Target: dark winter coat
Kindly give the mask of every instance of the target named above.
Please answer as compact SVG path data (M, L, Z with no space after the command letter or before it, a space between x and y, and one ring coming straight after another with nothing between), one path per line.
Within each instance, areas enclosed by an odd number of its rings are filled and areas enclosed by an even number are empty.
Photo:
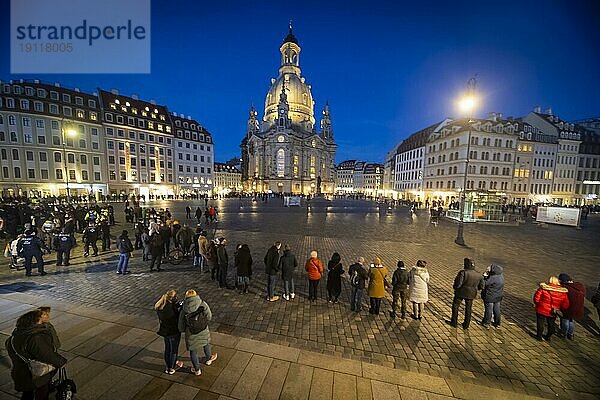
M462 270L458 272L453 285L455 297L463 299L475 299L477 296L477 291L483 288L483 275L474 270L473 265L468 265Z
M549 317L556 317L552 310L559 310L563 311L569 308L569 300L567 295L568 289L562 286L549 283L541 283L540 286L534 295L534 302L537 315L538 314Z
M162 255L164 248L164 243L161 234L153 231L149 238L149 241L150 253L153 257L157 257L161 255Z
M160 323L159 329L157 333L161 336L165 337L172 336L180 334L178 327L179 313L180 313L179 306L176 302L168 301L167 302L162 310L156 310Z
M55 342L52 331L49 327L49 324L40 324L28 329L20 330L15 329L12 334L12 347L10 341L10 336L6 341L5 346L12 363L11 375L14 383L15 390L21 392L26 391L30 391L49 383L56 372L56 370L41 377L33 379L28 367L26 363L15 353L15 349L22 356L28 359L33 359L53 365L58 369L65 365L67 360L55 350L61 345Z
M279 251L275 245L274 245L269 248L264 258L265 268L266 274L271 275L276 275L279 269Z
M483 288L481 294L484 303L493 303L500 302L503 297L504 282L503 269L500 265L492 265L488 274L483 281Z
M298 265L297 260L294 254L289 250L284 250L283 255L280 259L280 267L282 274L282 278L284 281L288 281L292 279L295 271Z
M133 251L133 246L128 236L125 236L121 235L117 240L117 247L119 251L119 253L123 254L130 253Z
M252 264L253 262L250 251L247 245L243 245L237 252L235 256L235 260L234 260L237 271L237 276L244 277L252 277Z
M328 263L327 289L329 291L333 293L341 293L341 275L345 272L341 262L339 256L332 258Z
M95 226L89 226L84 229L82 238L85 243L92 243L97 241L99 236L99 228Z
M72 250L70 249L75 245L75 241L72 235L64 233L61 233L54 237L54 248L64 251Z
M570 283L565 283L564 285L568 291L567 295L569 302L569 307L563 311L563 317L578 320L582 319L584 315L584 306L586 294L586 288L582 283L578 282L572 282Z
M348 272L350 279L351 284L358 289L364 289L366 285L366 281L368 278L368 273L366 269L365 269L363 265L357 262L357 263L350 265ZM357 279L355 280L352 278L356 275Z
M42 255L42 248L44 248L44 244L40 238L34 235L27 235L18 240L17 245L17 251L20 256L37 255Z
M410 275L408 270L404 267L402 268L397 268L394 272L392 279L392 293L396 293L405 290L409 290L409 281Z
M221 268L227 268L228 266L228 254L225 245L218 245L216 248L217 255L218 265Z

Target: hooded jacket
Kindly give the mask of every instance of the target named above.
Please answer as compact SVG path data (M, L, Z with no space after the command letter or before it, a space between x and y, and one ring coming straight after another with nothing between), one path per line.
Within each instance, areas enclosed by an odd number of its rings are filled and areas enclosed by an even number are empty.
M483 288L483 275L475 271L472 263L465 260L464 269L458 272L453 285L455 297L463 299L475 299L477 296L477 291Z
M237 272L237 276L244 277L252 277L252 267L253 261L248 245L242 245L241 247L235 254L234 262L236 267Z
M381 298L385 297L385 279L388 275L388 269L382 265L377 265L371 264L368 273L369 277L368 292L369 297L376 298Z
M430 278L427 268L425 268L414 266L409 273L409 298L411 302L418 303L424 303L428 302L428 285Z
M328 263L327 288L327 290L335 294L339 294L341 291L341 276L344 272L344 270L341 262L341 258L338 253L334 253L331 259Z
M287 281L292 280L294 272L296 269L298 264L295 255L289 250L284 250L282 257L280 259L280 267L282 274L282 280Z
M203 307L209 322L212 318L212 314L210 308L207 303L202 300L199 296L193 296L184 300L181 311L179 315L178 326L178 330L185 333L185 340L187 351L193 350L198 352L202 352L204 346L210 343L210 332L208 327L204 330L196 334L191 334L186 324L185 315L195 311L201 306Z
M567 295L568 289L559 285L555 285L550 283L541 283L534 295L534 300L536 312L538 314L549 317L554 317L557 316L551 312L555 309L564 310L569 309L569 299Z
M503 271L503 267L493 264L486 278L484 276L483 287L481 294L484 303L493 303L500 302L503 297L504 280Z
M46 324L39 324L27 329L15 329L12 334L12 346L10 337L6 340L5 347L12 362L11 374L14 384L15 390L21 392L35 390L35 388L49 383L56 371L34 379L31 374L27 365L16 353L28 359L33 359L53 365L58 369L65 365L67 360L56 351L60 344L54 342L52 329Z
M323 266L321 262L318 258L310 258L306 263L305 268L309 280L320 280L321 277L323 272Z

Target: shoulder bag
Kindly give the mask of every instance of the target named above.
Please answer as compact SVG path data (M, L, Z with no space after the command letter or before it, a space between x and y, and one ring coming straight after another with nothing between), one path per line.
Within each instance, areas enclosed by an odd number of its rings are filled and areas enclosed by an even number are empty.
M55 370L56 369L53 365L40 361L26 358L19 353L17 351L13 343L13 338L11 335L10 342L11 346L16 355L27 365L31 373L33 378L40 377L45 375Z

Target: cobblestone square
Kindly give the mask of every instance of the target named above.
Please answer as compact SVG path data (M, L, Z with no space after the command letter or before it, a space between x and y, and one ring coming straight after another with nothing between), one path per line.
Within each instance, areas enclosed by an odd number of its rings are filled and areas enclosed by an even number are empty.
M421 209L412 217L407 208L393 208L364 201L315 199L307 206L284 208L280 199L271 199L266 203L244 199L218 200L219 222L209 227L209 235L227 237L230 261L237 243L248 243L254 260L251 293L242 296L233 290L219 289L207 273L200 273L188 259L178 266L166 264L163 272L150 273L137 250L131 261L131 275L123 276L115 274L116 251L102 253L97 257L83 258L81 244L75 249L71 267L56 267L47 261L47 276L25 277L23 271L9 270L6 259L2 260L0 296L23 292L55 305L63 301L75 304L87 315L116 313L128 315L139 323L139 328L153 330L158 326L151 308L157 298L170 287L183 291L194 287L211 306L214 322L212 330L220 333L334 356L314 362L344 364L339 358L375 364L407 371L464 382L464 391L471 383L523 394L554 398L593 398L600 395L600 347L598 337L598 317L591 303L586 300L586 319L577 325L574 342L553 337L551 342L538 343L531 335L536 328L532 296L540 282L565 271L587 286L589 300L598 282L600 218L591 214L580 230L560 226L531 224L517 225L466 224L465 230L466 248L455 245L456 224L444 220L437 226L431 225L426 211ZM303 266L311 250L317 250L324 265L335 250L340 254L345 269L361 255L369 262L378 255L392 273L399 258L411 267L418 259L426 259L431 277L430 298L421 321L389 319L390 299L383 301L381 315L372 316L364 309L359 315L349 310L349 283L345 275L341 300L338 304L327 303L324 280L319 286L319 299L316 304L307 301L308 287ZM506 282L503 304L503 324L499 330L487 330L478 325L483 313L481 298L474 302L473 322L468 330L450 328L444 321L450 317L453 278L462 265L463 257L474 258L477 271L483 272L491 262L504 266ZM289 245L298 258L299 269L296 273L296 298L290 301L266 302L263 256L268 248L276 240ZM110 350L88 342L78 352L103 361L117 357L123 362L132 357L129 353L111 354ZM185 220L184 201L151 203L156 209L168 207L176 219L193 226L196 220ZM112 340L147 341L152 339L141 333L125 339L118 329L110 331ZM112 229L113 236L126 228L132 236L133 226L121 222ZM13 326L6 321L0 326L2 334L10 334ZM268 370L268 362L258 358L254 362ZM228 278L230 284L234 283L234 268L230 267ZM122 207L116 206L117 220L122 221ZM24 310L14 309L15 317Z

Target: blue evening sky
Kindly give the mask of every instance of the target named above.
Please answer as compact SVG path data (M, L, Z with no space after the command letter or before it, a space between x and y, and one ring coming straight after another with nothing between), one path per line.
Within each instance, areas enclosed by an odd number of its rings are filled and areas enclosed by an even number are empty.
M600 2L593 0L554 1L426 1L395 2L309 1L293 2L271 1L153 1L152 6L152 73L147 75L49 75L10 75L9 53L9 1L3 1L0 16L1 36L0 79L36 78L92 92L98 87L105 89L117 88L125 95L137 94L144 100L154 99L171 110L193 116L213 134L217 162L239 155L239 144L244 135L249 107L253 102L262 117L266 92L279 67L279 47L287 33L288 21L292 19L295 34L302 49L300 60L303 75L311 86L318 117L327 99L331 107L334 132L338 146L337 161L353 158L382 162L386 152L408 135L448 116L457 116L453 101L465 87L468 79L477 73L480 93L484 101L477 114L484 117L490 111L502 112L505 116L523 116L539 104L567 120L600 116L600 30L597 19Z

